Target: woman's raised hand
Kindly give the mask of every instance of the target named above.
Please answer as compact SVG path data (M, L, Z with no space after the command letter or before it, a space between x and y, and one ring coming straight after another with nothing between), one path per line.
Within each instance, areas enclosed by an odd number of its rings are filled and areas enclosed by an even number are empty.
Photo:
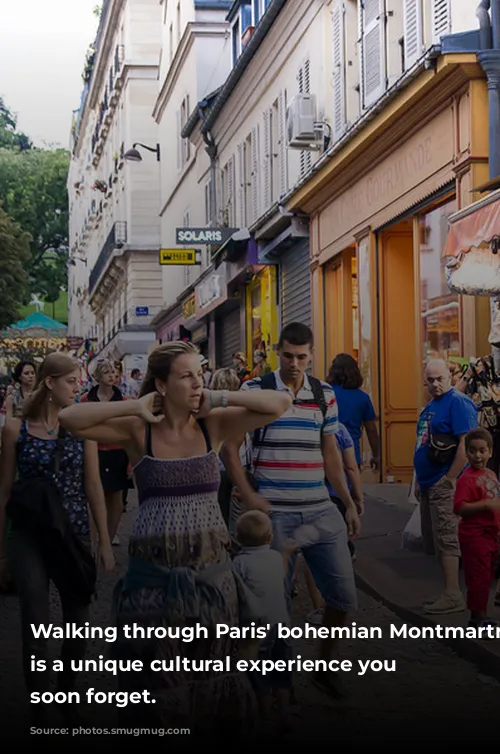
M139 399L139 403L141 407L140 417L150 424L158 423L162 421L164 418L162 402L161 396L156 392L152 392Z

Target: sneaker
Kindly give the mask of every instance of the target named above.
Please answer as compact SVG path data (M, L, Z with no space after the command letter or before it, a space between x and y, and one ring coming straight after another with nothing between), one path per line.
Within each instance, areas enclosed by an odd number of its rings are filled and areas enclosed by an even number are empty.
M308 614L306 619L309 624L316 625L322 625L324 616L324 609L320 608L312 611Z
M119 546L121 543L119 538L116 534L112 542L113 547L114 546Z
M494 628L498 627L498 622L495 621L488 618L481 620L477 620L473 619L469 620L468 626L475 629L486 628L490 627ZM491 640L495 637L490 637L487 635L478 636L478 640L484 640L486 641Z
M316 672L313 678L313 682L319 689L327 694L334 699L339 700L345 699L350 695L338 673L328 672Z
M466 608L465 602L461 592L446 592L434 602L430 604L425 605L423 609L424 614L437 615L463 612Z

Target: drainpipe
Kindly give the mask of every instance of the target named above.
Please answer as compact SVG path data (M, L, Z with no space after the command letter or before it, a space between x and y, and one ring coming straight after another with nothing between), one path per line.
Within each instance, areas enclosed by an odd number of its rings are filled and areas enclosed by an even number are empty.
M212 227L216 227L217 223L216 188L216 161L218 152L216 143L210 131L206 132L202 132L203 137L205 144L205 149L210 159L210 222ZM216 350L215 343L216 339L215 326L215 314L211 312L208 325L209 347L209 364L214 370L216 366ZM204 122L206 117L204 105L200 104L199 109L200 119Z
M205 144L205 150L209 156L210 160L210 218L212 226L215 227L216 223L216 168L217 146L212 136L211 132L202 132L203 137ZM199 107L200 118L203 122L206 118L205 109L201 103Z
M482 0L476 11L480 26L480 37L481 49L477 55L480 64L487 76L488 88L488 123L489 145L489 176L490 180L500 175L500 40L500 0ZM500 348L492 345L492 353L496 368L500 370ZM493 320L495 310L500 309L500 295L491 298L491 315Z

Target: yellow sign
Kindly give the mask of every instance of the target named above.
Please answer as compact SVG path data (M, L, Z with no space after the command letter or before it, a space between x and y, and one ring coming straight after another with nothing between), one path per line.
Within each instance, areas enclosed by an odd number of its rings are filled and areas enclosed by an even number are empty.
M160 249L160 265L196 265L196 249Z
M193 293L182 305L183 316L184 320L187 320L194 316L196 312L196 303L195 294Z
M54 337L52 338L20 338L2 338L0 342L4 347L8 348L23 347L27 349L37 349L56 350L67 345L67 339Z

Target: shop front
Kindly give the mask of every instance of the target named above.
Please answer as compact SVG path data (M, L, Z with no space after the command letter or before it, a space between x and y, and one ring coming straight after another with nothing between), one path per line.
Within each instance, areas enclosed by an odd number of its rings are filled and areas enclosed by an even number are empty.
M311 294L309 224L306 219L293 217L287 228L282 231L272 240L262 243L259 253L260 260L269 263L275 263L278 267L278 296L281 319L279 325L281 329L291 322L298 321L310 327L311 323Z
M210 368L217 368L220 364L218 358L218 348L224 348L224 334L223 330L216 328L216 310L228 300L227 287L227 278L226 263L223 262L216 267L211 267L200 277L195 286L194 292L195 298L195 315L198 323L197 328L203 337L201 350L209 360Z
M442 258L450 217L474 198L472 188L485 179L487 170L487 136L478 124L487 122L486 82L473 57L462 67L458 55L449 60L442 59L435 73L422 75L422 81L375 118L345 151L338 154L290 203L290 207L308 212L311 218L312 317L316 343L314 369L317 377L325 377L332 359L340 352L350 353L358 360L364 379L364 388L371 396L379 414L382 455L381 480L391 482L410 482L417 415L426 401L423 378L424 365L430 358L439 357L449 360L486 351L489 326L488 302L450 291Z
M252 268L252 277L245 287L246 319L246 348L249 366L253 366L253 355L257 350L262 351L266 354L267 362L272 369L277 369L277 357L276 350L279 334L276 269L276 265L267 265L261 266L257 265Z
M160 344L181 340L191 340L191 334L186 328L184 324L184 317L182 311L182 306L179 302L175 307L168 312L167 316L162 318L155 326L156 335L157 339Z

